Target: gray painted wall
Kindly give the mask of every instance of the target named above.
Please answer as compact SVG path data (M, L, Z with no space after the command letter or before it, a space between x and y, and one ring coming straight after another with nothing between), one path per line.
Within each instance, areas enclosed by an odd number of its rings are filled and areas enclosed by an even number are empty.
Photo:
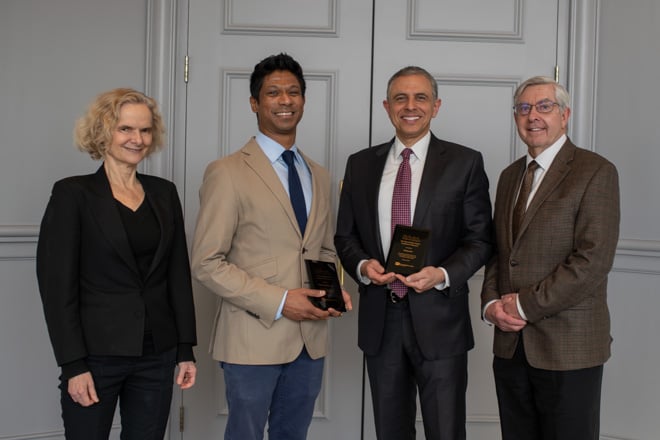
M46 335L34 275L34 256L37 228L53 181L63 176L91 172L98 166L70 145L73 122L96 93L107 88L126 85L144 89L157 96L167 111L174 105L173 70L153 68L153 64L168 67L176 10L185 1L85 0L0 0L0 247L0 390L0 439L62 439L56 383L58 373ZM660 5L654 0L588 0L571 2L569 88L573 96L572 138L580 145L603 154L616 164L620 173L623 211L620 244L610 280L610 303L613 321L613 356L605 368L602 416L602 440L654 440L660 431L660 382L654 380L660 367L660 325L657 319L660 302L657 286L660 273L659 181L660 131L656 111L660 90L655 81L660 75ZM180 150L172 150L147 164L152 172L174 178L183 173ZM155 46L150 35L155 29L159 35Z

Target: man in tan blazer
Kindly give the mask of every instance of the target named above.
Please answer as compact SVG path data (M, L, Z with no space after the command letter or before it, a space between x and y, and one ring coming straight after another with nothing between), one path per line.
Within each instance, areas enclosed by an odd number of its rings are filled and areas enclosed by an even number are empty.
M568 92L550 78L534 77L521 84L514 96L514 115L520 137L528 147L528 153L503 171L498 182L494 216L498 252L486 267L482 296L484 320L495 325L493 366L498 399L503 440L597 440L599 435L600 398L603 365L610 355L610 323L607 302L607 276L612 266L618 240L619 212L618 174L614 165L595 153L576 147L565 135L570 112ZM529 193L525 188L524 177L531 162Z
M324 292L310 289L305 269L305 259L335 261L330 201L330 178L328 172L303 154L295 144L297 125L302 117L305 99L305 82L300 65L288 55L280 54L266 58L256 65L250 79L251 107L257 117L259 132L241 150L208 165L200 192L200 210L192 248L192 268L194 277L220 298L214 324L211 346L214 359L220 360L224 373L229 409L225 440L262 439L267 420L270 440L305 440L321 383L324 357L327 351L327 318L342 315L332 308L326 311L313 306L308 297L322 296ZM283 157L292 153L292 170ZM302 206L292 202L295 193L299 195ZM344 291L347 310L351 308L350 299Z

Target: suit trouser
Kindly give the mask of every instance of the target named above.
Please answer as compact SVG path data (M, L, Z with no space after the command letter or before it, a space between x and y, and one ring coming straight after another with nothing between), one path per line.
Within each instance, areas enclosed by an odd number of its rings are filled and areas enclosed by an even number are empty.
M416 400L417 388L419 388L420 400L425 435L428 440L464 440L466 436L465 422L466 410L465 394L467 387L467 354L436 360L426 360L422 355L415 336L407 300L396 304L388 304L385 327L380 352L376 355L366 357L372 396L377 437L380 440L415 440Z
M521 337L513 359L494 358L493 365L503 440L598 440L599 436L601 387L603 370L603 365L584 369L564 371L553 371L534 368L527 362Z
M108 440L116 407L119 400L121 423L121 440L162 440L167 426L173 387L176 358L176 348L157 354L153 353L153 348L145 342L145 355L138 357L108 356L89 356L86 360L94 381L95 388L100 401L88 407L83 407L73 401L67 391L68 380L60 381L62 413L66 440Z

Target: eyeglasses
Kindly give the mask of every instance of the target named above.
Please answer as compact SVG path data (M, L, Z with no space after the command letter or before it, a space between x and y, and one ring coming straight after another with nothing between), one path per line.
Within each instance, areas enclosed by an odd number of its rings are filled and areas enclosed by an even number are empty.
M548 113L552 111L555 106L559 106L559 104L555 102L549 101L542 101L535 104L535 105L527 103L520 103L513 106L513 109L516 114L522 116L527 116L532 111L530 110L534 107L538 113Z

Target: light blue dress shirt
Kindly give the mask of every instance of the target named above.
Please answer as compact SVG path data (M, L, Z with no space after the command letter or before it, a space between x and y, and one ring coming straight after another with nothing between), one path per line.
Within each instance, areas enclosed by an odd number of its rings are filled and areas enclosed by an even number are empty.
M264 153L269 159L285 190L289 195L288 174L288 167L282 158L282 154L286 149L271 138L260 132L254 138ZM310 212L313 192L311 171L306 163L298 151L297 146L294 144L290 149L294 154L294 162L300 179L305 201L307 215L308 217ZM275 317L276 321L282 317L282 310L288 294L288 289L284 294Z

